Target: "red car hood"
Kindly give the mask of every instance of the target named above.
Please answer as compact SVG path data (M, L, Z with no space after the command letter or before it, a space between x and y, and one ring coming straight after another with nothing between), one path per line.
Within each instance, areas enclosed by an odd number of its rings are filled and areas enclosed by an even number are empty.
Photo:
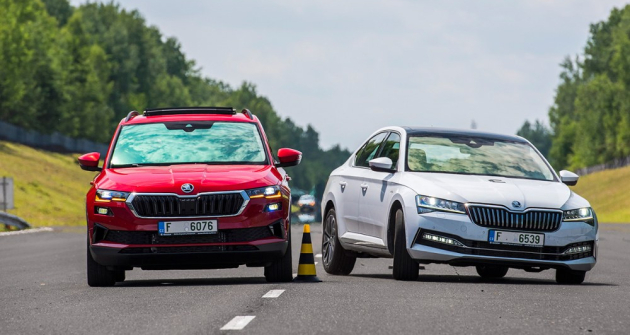
M150 193L174 193L182 195L221 191L242 190L278 184L282 177L276 168L270 165L263 166L259 165L209 165L188 164L182 165L141 167L106 169L95 181L96 188L127 192ZM191 183L195 187L192 193L184 193L181 189L182 184Z

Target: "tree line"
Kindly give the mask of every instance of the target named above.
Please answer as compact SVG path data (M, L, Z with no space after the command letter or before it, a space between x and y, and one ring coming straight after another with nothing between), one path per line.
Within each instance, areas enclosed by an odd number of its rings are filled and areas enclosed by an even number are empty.
M518 134L531 140L535 145L547 148L547 156L554 167L559 170L564 168L575 169L609 162L615 159L630 156L630 4L620 9L614 8L607 20L590 25L590 33L582 57L567 57L561 65L560 82L556 90L554 102L549 111L550 130L539 122L534 125L526 121Z
M327 150L320 148L318 134L310 125L304 128L297 125L289 118L282 119L276 112L267 98L258 94L254 84L245 82L236 89L220 81L202 76L194 61L185 56L177 39L164 37L156 27L148 25L138 11L123 9L115 3L88 3L77 7L71 6L67 0L0 0L0 101L0 119L22 127L45 133L56 131L69 136L107 143L120 120L131 110L141 111L147 108L170 106L232 106L236 108L248 108L260 118L273 148L290 147L303 151L303 163L290 171L295 186L308 191L314 188L321 194L330 171L340 165L351 153L337 146Z

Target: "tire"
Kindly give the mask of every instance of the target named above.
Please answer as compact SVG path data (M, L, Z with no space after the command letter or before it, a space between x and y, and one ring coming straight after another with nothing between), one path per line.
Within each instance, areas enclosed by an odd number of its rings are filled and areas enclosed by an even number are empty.
M124 270L120 270L118 271L114 271L115 281L118 282L124 282L126 278Z
M89 286L94 287L105 287L114 286L116 282L117 272L119 271L113 271L109 270L104 266L97 263L93 258L90 252L89 247L89 243L88 241L87 254L87 282ZM122 271L123 281L124 279L124 271Z
M289 223L288 236L288 244L287 249L284 255L279 259L275 261L270 265L264 268L264 275L267 282L290 282L293 280L292 263L291 233L291 227Z
M488 279L496 279L503 278L508 272L509 268L505 266L487 265L480 265L475 267L478 274L481 278Z
M396 280L411 281L417 280L419 275L419 265L416 261L412 259L407 250L406 245L406 240L404 218L403 211L399 208L395 214L395 225L394 248L393 276Z
M337 234L338 228L336 218L336 212L334 208L331 208L327 213L323 224L322 245L322 260L324 269L327 273L335 275L349 275L352 271L356 262L356 256L344 249L339 240Z
M574 285L584 283L586 271L579 271L567 269L556 269L556 282L559 284L569 284Z

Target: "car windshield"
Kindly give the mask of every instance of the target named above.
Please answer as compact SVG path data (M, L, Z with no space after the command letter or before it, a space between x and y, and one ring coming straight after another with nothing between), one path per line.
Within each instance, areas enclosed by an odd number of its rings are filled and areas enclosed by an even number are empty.
M210 164L266 164L267 160L262 140L256 125L252 123L234 122L225 122L198 121L194 122L174 122L139 124L123 126L116 142L111 161L111 168L150 165L165 165L195 163Z
M410 136L407 152L407 161L409 170L419 172L432 172L496 176L521 178L553 181L555 178L550 168L532 146L526 143L467 136L448 136L450 137L427 135L429 136Z

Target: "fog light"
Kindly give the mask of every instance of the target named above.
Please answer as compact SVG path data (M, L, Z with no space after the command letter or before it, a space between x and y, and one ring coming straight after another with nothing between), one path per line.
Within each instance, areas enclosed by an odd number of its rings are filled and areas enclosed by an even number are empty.
M281 203L272 203L267 205L266 210L268 212L273 212L281 209Z
M568 248L567 250L562 253L566 255L571 254L576 254L590 252L592 251L592 249L591 245L582 245L580 246L576 246Z
M436 235L428 233L423 233L422 238L426 240L427 240L444 244L460 246L464 246L462 243L454 239L446 237Z
M105 207L95 207L95 210L96 214L105 215L110 215L110 211L109 208Z

